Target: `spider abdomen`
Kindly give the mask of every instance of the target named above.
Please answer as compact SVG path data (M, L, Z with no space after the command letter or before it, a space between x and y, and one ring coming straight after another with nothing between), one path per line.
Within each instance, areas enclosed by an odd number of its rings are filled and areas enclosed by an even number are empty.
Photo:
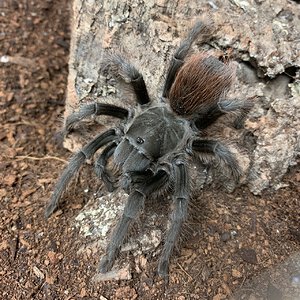
M226 93L230 87L234 79L234 68L232 64L227 64L219 61L217 57L212 56L206 53L197 53L188 58L176 76L175 80L170 90L169 97L170 104L174 112L175 112L179 115L184 115L186 116L196 114L200 112L208 106L218 102Z

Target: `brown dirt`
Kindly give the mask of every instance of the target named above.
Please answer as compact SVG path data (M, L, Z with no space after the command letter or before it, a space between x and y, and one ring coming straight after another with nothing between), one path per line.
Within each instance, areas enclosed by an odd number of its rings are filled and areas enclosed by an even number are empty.
M0 77L0 113L1 117L0 146L1 168L0 197L0 299L207 299L228 299L232 293L240 289L248 279L255 278L267 269L275 266L300 251L299 187L300 175L299 167L295 167L285 178L286 187L276 192L267 192L257 198L246 190L240 189L229 195L223 189L206 190L200 197L205 204L197 234L183 245L182 249L173 258L170 270L170 281L168 287L155 275L156 259L148 255L146 264L141 262L141 271L132 273L132 280L115 282L95 283L91 280L96 272L98 256L91 253L78 254L78 250L85 241L72 226L74 219L85 202L99 186L99 182L86 180L90 170L86 167L70 190L61 211L47 221L44 217L44 207L49 198L54 185L69 155L62 147L62 141L58 133L61 126L60 119L63 113L67 76L70 7L63 1L54 0L12 1L1 2L0 27L0 56L9 56L10 62L1 62ZM67 201L75 195L81 195L76 202ZM91 192L83 193L86 188ZM128 255L127 260L134 259Z

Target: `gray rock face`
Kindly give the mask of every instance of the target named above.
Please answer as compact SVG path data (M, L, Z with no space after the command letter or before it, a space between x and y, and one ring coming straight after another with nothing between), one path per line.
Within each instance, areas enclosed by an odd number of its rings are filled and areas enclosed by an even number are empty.
M282 179L289 167L295 165L300 151L300 68L300 44L299 40L300 24L299 20L300 6L296 1L280 0L255 0L206 1L192 0L188 2L179 0L139 1L135 0L123 1L90 1L75 0L73 6L72 41L70 59L70 68L66 106L66 116L81 104L90 101L107 102L127 107L134 104L134 98L129 94L120 91L112 78L100 75L100 67L107 51L117 51L125 54L130 60L143 74L152 99L157 99L161 92L166 71L172 54L193 23L201 16L212 18L216 28L215 38L204 48L221 52L237 63L237 79L228 97L253 99L254 105L245 122L245 128L240 130L224 128L223 136L239 146L246 149L247 154L238 159L249 169L248 176L242 180L254 194L259 194L266 189L283 187ZM91 218L98 218L110 208L104 207L102 212L85 211L78 218L78 224L84 229ZM71 150L78 148L87 137L73 135L65 141L65 146ZM106 117L95 120L101 124L109 127L114 122ZM154 232L153 241L147 237L154 250L160 232ZM110 222L96 225L105 230ZM116 203L116 213L122 209ZM199 51L196 43L193 51ZM97 232L105 238L106 233ZM143 244L142 235L139 243ZM206 181L211 179L209 173Z
M246 299L298 299L300 292L300 256L297 252L287 259L276 266L266 271L255 278L251 278L251 280L246 280L242 288L237 291L232 295L231 300Z

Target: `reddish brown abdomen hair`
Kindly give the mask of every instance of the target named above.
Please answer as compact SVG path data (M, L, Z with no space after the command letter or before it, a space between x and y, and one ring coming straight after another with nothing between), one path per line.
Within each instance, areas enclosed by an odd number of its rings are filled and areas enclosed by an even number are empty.
M215 57L211 55L203 53L197 53L188 58L177 74L169 93L169 99L171 107L178 115L191 115L197 113L207 106L217 102L225 96L231 85L235 76L235 70L232 64L227 64L222 62Z

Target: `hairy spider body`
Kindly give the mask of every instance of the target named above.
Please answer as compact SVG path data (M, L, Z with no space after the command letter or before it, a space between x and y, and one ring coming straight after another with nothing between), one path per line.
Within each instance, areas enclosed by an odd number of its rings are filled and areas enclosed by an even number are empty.
M147 108L135 117L132 123L126 131L123 139L117 147L114 156L116 163L122 164L124 173L135 171L144 171L150 168L150 164L160 164L160 163L170 159L170 157L180 153L180 151L184 151L187 143L188 138L192 135L191 128L188 121L173 114L166 103L162 103L162 105ZM123 154L128 152L128 156Z
M249 102L235 99L231 100L225 98L234 76L234 70L231 65L225 64L213 56L206 53L199 53L186 58L193 41L198 37L202 38L202 42L208 39L211 30L204 23L198 22L176 51L169 68L161 97L155 102L150 99L143 77L132 65L119 56L111 56L108 65L118 78L130 84L137 100L137 107L131 110L108 104L94 103L83 106L76 112L68 117L65 124L67 132L79 121L92 115L109 115L123 120L114 129L110 129L98 135L78 152L73 155L55 187L51 200L46 209L46 217L50 216L56 208L63 192L74 175L86 159L90 159L102 146L106 146L95 162L95 172L102 179L110 192L117 188L117 182L106 167L108 161L112 156L115 163L120 167L122 178L122 186L129 194L123 213L114 230L104 256L100 262L100 272L106 272L111 269L123 243L130 225L135 220L142 209L146 200L155 192L165 189L172 193L173 204L174 208L170 218L170 226L164 242L161 256L158 267L158 273L162 276L167 276L170 256L180 233L181 226L186 218L190 193L190 185L187 164L191 157L197 157L204 164L208 163L208 157L216 161L221 165L220 169L226 169L237 182L241 178L242 170L236 158L227 145L219 140L206 138L203 132L221 116L232 111L243 116L238 118L238 127L251 106Z

